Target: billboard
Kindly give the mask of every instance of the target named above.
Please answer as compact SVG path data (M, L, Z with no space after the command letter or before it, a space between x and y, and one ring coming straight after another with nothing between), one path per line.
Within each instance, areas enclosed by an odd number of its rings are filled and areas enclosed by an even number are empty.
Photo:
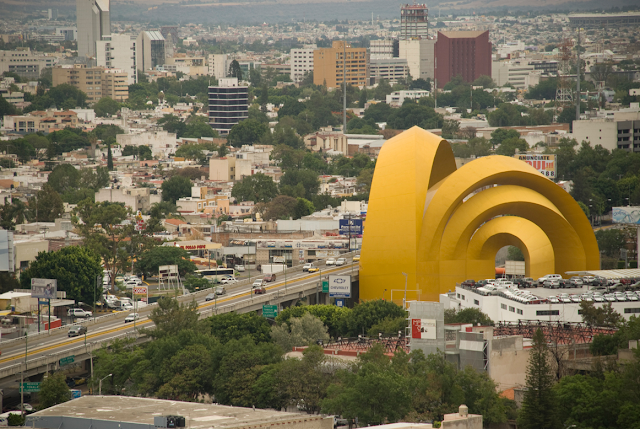
M557 166L556 159L554 154L530 154L523 153L519 154L515 154L513 157L529 164L544 176L550 179L555 179L557 175Z
M363 235L363 219L339 219L339 231L340 235Z
M416 339L430 339L434 340L437 339L436 323L436 319L411 319L411 338Z
M629 206L625 207L612 207L612 219L613 223L632 224L640 225L640 207L636 206Z
M49 279L31 278L31 296L33 297L47 299L55 299L57 296L57 279Z
M351 276L347 275L329 275L329 297L346 298L351 298Z

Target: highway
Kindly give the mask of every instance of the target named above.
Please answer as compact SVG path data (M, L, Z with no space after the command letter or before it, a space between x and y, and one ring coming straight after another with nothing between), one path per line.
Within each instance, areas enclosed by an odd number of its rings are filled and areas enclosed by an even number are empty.
M15 384L15 379L12 375L20 372L24 366L26 352L27 370L42 366L46 360L46 368L56 369L51 359L63 356L67 352L76 356L95 350L116 337L136 336L134 329L154 327L148 316L156 305L152 304L138 309L140 317L135 323L124 323L124 318L131 312L118 312L81 322L89 328L86 336L70 338L66 335L70 325L48 333L42 333L27 339L18 339L0 343L1 354L0 359L0 388L10 380ZM226 285L227 294L221 296L215 301L206 302L205 298L211 289L177 297L181 303L196 300L201 317L208 317L215 313L256 311L265 303L277 304L301 297L306 293L314 292L321 275L324 280L329 274L358 275L358 264L352 262L342 267L323 267L320 273L303 273L300 269L287 271L286 286L283 273L277 273L277 281L266 286L267 291L266 295L251 295L251 281L261 277L254 277L234 285Z

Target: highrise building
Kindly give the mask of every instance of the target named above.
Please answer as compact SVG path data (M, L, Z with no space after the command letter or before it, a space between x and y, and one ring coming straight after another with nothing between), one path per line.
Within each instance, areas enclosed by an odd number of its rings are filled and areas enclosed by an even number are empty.
M418 79L420 78L425 80L429 79L433 80L435 76L435 49L436 39L411 39L399 41L399 58L406 59L409 67L409 71L413 79Z
M331 48L322 48L314 51L314 84L319 85L325 84L329 88L335 88L342 85L345 74L347 84L360 87L368 85L369 77L369 55L366 48L352 48L351 45L344 41L333 41Z
M165 61L165 40L161 33L157 31L142 31L139 35L136 41L136 65L138 70L143 71L154 69L159 65L164 65Z
M406 4L401 7L401 17L400 40L420 39L424 39L428 38L428 10L425 4L418 4L414 3L413 5Z
M456 76L460 74L465 82L471 82L483 75L492 76L492 45L489 39L489 31L452 31L448 32L438 32L437 42L435 44L435 76L439 89Z
M91 104L97 102L103 97L109 97L117 101L126 101L128 98L128 76L126 72L119 69L105 69L101 67L87 67L81 64L76 64L72 66L60 66L52 68L52 85L55 86L62 84L70 84L87 94L87 102Z
M101 41L96 42L96 64L100 67L121 69L127 72L128 76L128 83L131 84L137 83L136 50L136 37L131 35L123 34L112 34L103 37Z
M78 56L85 57L95 57L96 51L96 42L101 40L103 36L111 34L110 11L110 0L76 0L76 5L77 25L78 31L77 35L78 43Z
M210 86L208 90L209 118L209 123L213 129L217 131L220 135L227 135L233 126L237 124L241 121L248 118L248 86L239 86L238 78L221 78L219 82L218 86Z
M317 45L306 45L301 49L291 49L290 54L290 64L291 68L290 77L292 81L298 83L302 81L306 75L314 70L314 50L317 49Z
M385 59L397 58L399 54L399 47L398 40L392 39L382 39L380 40L371 40L369 48L370 60L380 60Z
M225 78L227 76L229 64L228 55L226 54L209 54L208 59L208 74L214 77L218 80Z

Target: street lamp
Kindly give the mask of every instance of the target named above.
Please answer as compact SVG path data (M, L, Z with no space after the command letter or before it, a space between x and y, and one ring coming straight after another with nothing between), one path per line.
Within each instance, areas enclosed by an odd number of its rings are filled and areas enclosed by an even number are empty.
M101 396L101 393L102 381L107 378L112 376L112 374L109 374L103 378L99 380L99 396Z
M405 288L403 302L403 309L406 309L406 305L407 289L407 281L408 277L407 273L402 272L402 274L405 278Z

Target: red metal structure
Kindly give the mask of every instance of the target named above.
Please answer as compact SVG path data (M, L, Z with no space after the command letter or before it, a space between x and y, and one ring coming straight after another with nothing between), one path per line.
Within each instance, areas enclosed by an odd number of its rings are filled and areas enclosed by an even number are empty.
M439 32L435 46L435 76L439 89L445 86L454 76L461 75L465 82L472 82L482 75L491 76L491 63L492 45L489 40L489 31L452 31L448 32Z

